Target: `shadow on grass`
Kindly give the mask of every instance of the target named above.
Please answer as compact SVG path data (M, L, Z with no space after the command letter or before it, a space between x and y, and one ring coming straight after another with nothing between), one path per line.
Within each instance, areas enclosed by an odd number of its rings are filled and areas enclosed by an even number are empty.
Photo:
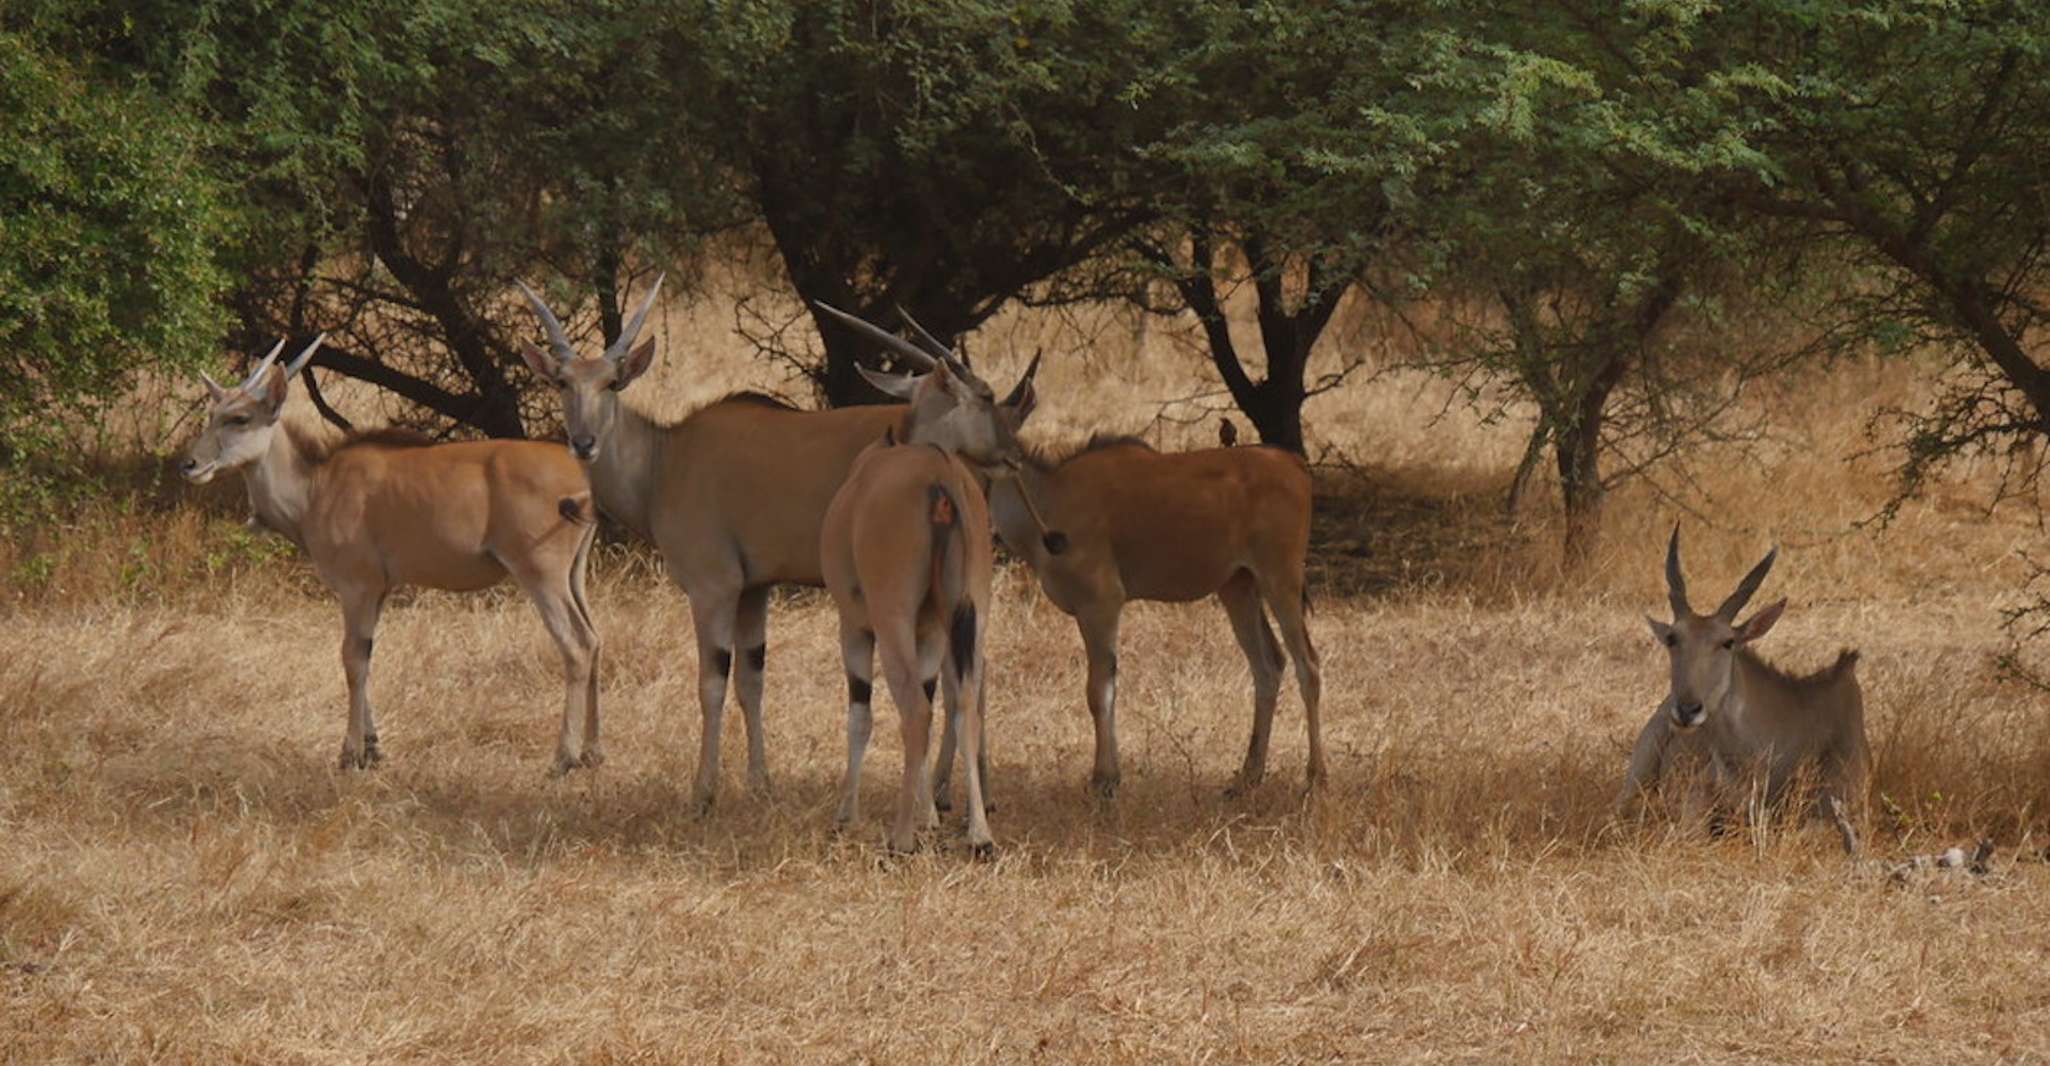
M1502 514L1499 489L1488 485L1445 486L1427 472L1393 470L1366 465L1317 467L1308 570L1313 596L1343 598L1462 588L1483 580L1503 548L1523 538Z
M327 751L247 744L228 734L193 738L190 750L152 743L88 771L84 790L46 783L32 790L50 802L74 803L91 791L130 833L176 839L251 821L294 838L319 837L352 825L351 847L404 850L412 859L437 866L550 866L589 854L684 864L738 874L851 857L883 859L882 834L894 812L900 765L892 751L872 749L859 824L842 833L833 824L841 783L836 770L808 766L780 772L769 795L753 795L730 779L712 813L699 817L691 799L689 760L669 752L613 762L602 768L549 780L537 758L508 769L501 752L440 748L411 756L401 747L373 772L339 772ZM1591 819L1610 787L1594 748L1562 752L1340 760L1325 788L1306 797L1298 768L1281 767L1248 794L1227 797L1223 783L1164 767L1133 768L1115 800L1098 800L1083 787L1086 766L1025 766L998 761L993 770L991 825L1005 854L1027 873L1078 861L1113 866L1206 854L1226 866L1261 866L1279 857L1481 868L1510 856L1604 847L1600 827ZM954 804L924 850L963 861L958 776Z

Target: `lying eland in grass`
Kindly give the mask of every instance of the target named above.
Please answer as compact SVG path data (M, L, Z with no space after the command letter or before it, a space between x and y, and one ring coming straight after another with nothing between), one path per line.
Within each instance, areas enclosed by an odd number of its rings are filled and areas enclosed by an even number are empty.
M1308 470L1300 456L1272 447L1231 447L1168 455L1128 438L1099 438L1063 461L1029 458L1016 479L991 484L990 499L994 525L1009 549L1029 563L1050 601L1077 620L1087 657L1087 701L1095 726L1095 760L1089 784L1099 795L1114 795L1120 779L1115 719L1119 624L1124 605L1133 600L1189 602L1215 594L1223 605L1254 679L1254 721L1247 752L1232 789L1246 790L1262 780L1287 648L1305 707L1308 748L1306 783L1314 788L1326 775L1320 723L1321 665L1308 631L1305 575L1312 493ZM1030 415L1035 399L1029 387L1005 401L1005 414L1016 425ZM1048 522L1065 535L1066 552L1048 552L1036 532ZM953 748L951 732L942 742L938 788L945 797ZM1044 523L1025 504L1028 496L1044 509ZM1268 611L1282 632L1280 641L1266 622Z
M522 352L531 369L561 392L570 451L588 466L598 507L661 549L671 577L690 600L698 651L702 746L692 795L700 811L710 808L717 792L724 707L729 676L734 678L748 732L748 783L757 793L769 787L761 706L768 594L775 584L822 585L820 535L823 516L858 454L890 431L902 442L928 442L969 455L993 454L1011 432L989 387L951 355L941 358L829 307L821 312L890 346L905 362L938 377L909 404L803 412L761 396L742 394L713 402L673 424L662 424L623 403L620 395L651 363L655 341L634 345L661 285L659 277L614 344L595 357L578 357L559 318L533 290L521 286L550 338L550 352L528 344ZM910 398L911 388L894 378L871 375L878 386ZM1013 394L1030 387L1030 370Z
M1762 608L1740 624L1736 618L1758 589L1776 559L1776 549L1767 553L1711 615L1696 614L1690 606L1679 559L1679 532L1676 526L1669 544L1665 568L1673 622L1647 619L1654 635L1667 650L1671 668L1669 692L1639 733L1616 809L1620 813L1682 761L1701 764L1718 806L1759 797L1769 806L1783 801L1792 783L1811 773L1820 787L1816 810L1844 827L1846 848L1855 846L1846 818L1864 807L1871 760L1865 731L1861 692L1855 675L1856 651L1844 650L1832 665L1806 677L1790 676L1762 660L1748 647L1772 629L1787 605L1784 599Z
M206 427L180 467L187 480L202 485L224 470L242 471L255 518L306 550L320 579L340 598L344 616L343 661L351 705L339 762L344 769L367 767L382 758L367 686L375 631L384 602L393 589L406 585L461 591L479 590L511 576L534 603L563 657L567 691L554 771L601 763L597 674L600 643L585 596L585 569L596 528L590 489L582 468L556 446L526 441L483 441L434 444L419 435L387 430L353 434L337 442L323 442L281 418L290 380L311 358L323 339L317 338L285 367L274 366L282 340L237 387L225 388L203 374L210 398Z

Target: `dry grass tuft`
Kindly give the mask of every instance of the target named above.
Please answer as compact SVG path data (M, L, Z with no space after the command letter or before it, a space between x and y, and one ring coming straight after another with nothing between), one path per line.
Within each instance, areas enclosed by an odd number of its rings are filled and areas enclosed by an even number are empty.
M1882 529L1855 527L1886 495L1883 464L1850 459L1873 405L1921 387L1906 368L1860 368L1768 396L1785 438L1754 451L1700 454L1686 559L1697 586L1725 587L1773 540L1786 549L1769 589L1793 600L1767 654L1801 668L1858 644L1878 765L1873 853L1889 858L1989 836L1999 844L1992 873L1895 881L1839 856L1831 832L1773 821L1714 838L1665 820L1605 825L1627 744L1662 690L1662 666L1638 616L1662 610L1658 558L1675 511L1641 489L1621 493L1607 513L1607 545L1584 574L1559 573L1548 514L1511 525L1496 510L1521 434L1446 415L1439 385L1401 376L1320 398L1311 414L1334 459L1321 470L1314 631L1326 663L1330 789L1303 800L1300 706L1286 690L1267 785L1239 801L1222 797L1249 729L1250 682L1216 606L1135 606L1124 625L1124 793L1107 806L1084 796L1090 742L1074 628L1015 570L1001 575L992 635L997 861L973 864L950 842L889 862L876 847L901 756L883 709L859 830L830 832L843 743L841 682L830 606L815 592L782 595L773 613L768 694L774 795L748 796L733 773L712 818L692 818L687 785L698 733L687 609L645 550L608 547L596 572L610 762L600 771L544 780L560 689L552 648L517 596L419 594L385 616L374 682L389 761L373 774L334 771L344 711L337 611L288 551L240 528L236 488L191 495L136 458L107 501L0 546L0 737L0 1062L912 1061L1749 1060L2035 1060L2050 1056L2045 839L2050 727L2040 695L1997 683L1998 612L2020 573L2012 552L2042 536L2025 514L1981 513L1972 470ZM1099 347L1048 363L1042 437L1141 429L1170 447L1208 441L1211 424L1149 423L1158 400L1197 392L1201 369L1176 340L1109 315L1078 323L1006 317L976 348L996 381L1083 326ZM713 361L755 374L723 332L732 312L712 301L671 310L660 385L635 401L664 412L756 379L701 373Z

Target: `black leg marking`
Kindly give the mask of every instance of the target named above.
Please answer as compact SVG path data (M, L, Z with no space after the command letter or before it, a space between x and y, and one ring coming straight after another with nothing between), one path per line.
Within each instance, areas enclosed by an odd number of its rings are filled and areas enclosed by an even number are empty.
M746 653L749 666L755 673L760 673L765 669L766 653L766 643L749 648Z
M362 653L366 659L371 657L374 647L374 638L366 637L361 639Z
M716 675L721 678L730 677L733 659L730 649L721 648L715 650L713 657L713 665Z
M931 678L923 682L922 687L925 697L929 703L932 701L937 683L937 678Z
M870 704L872 695L872 685L870 681L849 674L847 679L850 703Z
M950 653L957 679L965 679L972 663L976 639L977 625L976 611L973 602L964 602L958 605L952 619L949 631Z

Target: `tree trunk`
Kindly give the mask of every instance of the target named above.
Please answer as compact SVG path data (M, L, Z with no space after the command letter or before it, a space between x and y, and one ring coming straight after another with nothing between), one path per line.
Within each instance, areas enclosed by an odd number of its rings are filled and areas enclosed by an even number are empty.
M1250 377L1238 353L1217 294L1214 251L1207 235L1199 232L1191 236L1192 268L1181 272L1175 283L1184 303L1197 315L1206 335L1212 360L1235 404L1252 423L1262 442L1301 454L1306 450L1301 409L1308 397L1306 370L1310 352L1335 311L1340 292L1328 290L1325 263L1313 257L1308 264L1307 293L1300 307L1288 308L1281 275L1284 264L1270 258L1258 239L1241 242L1254 276L1258 323L1267 364L1265 376L1257 382Z
M1565 517L1563 552L1568 569L1581 567L1591 557L1600 540L1600 521L1605 492L1599 468L1599 444L1608 389L1602 389L1598 396L1591 392L1581 405L1577 422L1553 434L1556 464L1560 476Z

